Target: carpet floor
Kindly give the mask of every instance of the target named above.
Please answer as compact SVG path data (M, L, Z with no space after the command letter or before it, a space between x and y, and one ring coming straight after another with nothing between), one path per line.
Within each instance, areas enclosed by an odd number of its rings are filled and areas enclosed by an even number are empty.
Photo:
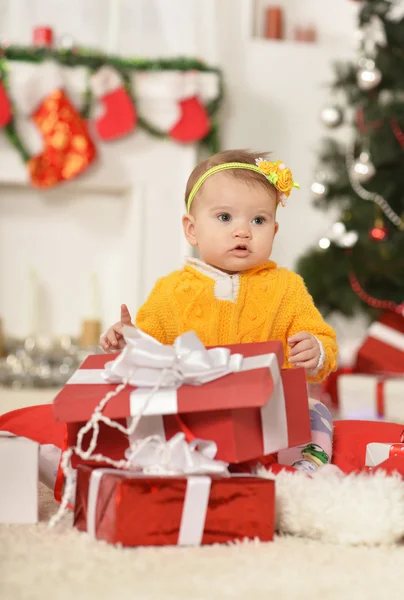
M347 596L355 600L380 600L382 596L391 597L402 588L402 566L404 562L404 546L357 547L328 544L290 536L278 537L271 544L245 543L229 546L216 546L186 549L180 548L121 549L94 540L70 527L70 515L52 531L48 527L46 521L57 508L49 489L40 487L40 512L41 522L38 526L14 525L0 526L0 597L4 600L106 600L114 598L121 600L181 600L186 598L195 600L218 599L244 600L249 597L257 600L273 598L308 600L335 600Z

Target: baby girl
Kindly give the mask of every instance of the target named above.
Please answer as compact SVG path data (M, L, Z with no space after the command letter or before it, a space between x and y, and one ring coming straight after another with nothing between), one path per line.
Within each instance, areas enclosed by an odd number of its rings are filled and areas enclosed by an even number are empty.
M306 288L301 277L269 260L279 226L276 218L279 204L285 205L293 187L298 187L290 170L281 161L271 162L264 156L241 150L220 152L201 163L190 174L185 193L186 213L183 218L184 235L191 246L196 247L200 258L188 258L184 267L159 280L136 316L135 325L164 344L173 344L176 337L190 330L194 331L205 345L214 346L275 340L282 341L285 353L285 368L304 367L309 381L318 383L336 368L337 348L335 332L322 318ZM279 462L310 471L331 460L333 427L330 412L318 401L310 400L312 443L305 447L299 447L278 453ZM122 327L133 323L126 305L121 306L121 321L112 326L101 338L101 346L106 351L117 350L123 347Z

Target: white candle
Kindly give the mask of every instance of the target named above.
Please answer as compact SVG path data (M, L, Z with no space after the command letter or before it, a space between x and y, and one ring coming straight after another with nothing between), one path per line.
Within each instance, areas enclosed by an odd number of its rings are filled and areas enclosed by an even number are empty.
M109 26L108 25L107 44L107 54L117 54L118 50L119 34L120 19L122 0L109 0L109 16L108 20Z

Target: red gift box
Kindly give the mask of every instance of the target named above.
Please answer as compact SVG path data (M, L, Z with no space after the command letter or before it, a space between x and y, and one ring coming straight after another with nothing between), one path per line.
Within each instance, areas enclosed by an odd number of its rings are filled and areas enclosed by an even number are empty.
M356 363L355 371L363 373L404 373L404 317L396 313L390 311L383 314L381 318L370 326L368 332L368 336L358 352Z
M140 475L132 472L109 469L96 469L86 466L79 466L78 473L74 523L77 528L103 540L128 546L191 545L222 543L248 538L269 541L273 539L275 516L275 480L246 476L236 476L216 478L205 476L189 476L161 477Z
M384 471L386 474L391 475L395 473L400 474L404 479L404 463L403 456L395 454L393 454L385 461L376 466L371 472L378 471Z
M282 345L279 341L227 346L234 353L242 353L244 357L243 372L235 372L200 386L182 385L178 390L162 389L156 393L143 415L135 432L136 439L156 434L169 439L181 430L186 433L188 441L194 438L216 441L217 447L217 458L232 463L244 462L285 448L307 443L311 440L311 434L306 380L304 369L279 370L284 358ZM102 370L111 357L107 355L96 355L88 357L54 400L54 412L56 420L67 424L68 444L75 445L78 431L91 416L95 408L107 392L115 390L118 385L106 383L102 376ZM136 416L144 404L144 397L150 395L150 389L142 389L128 386L110 400L103 412L108 417L118 420L125 426L127 419ZM96 451L114 459L122 459L128 446L128 439L126 435L101 423ZM79 465L80 461L75 455L72 466ZM88 433L83 446L87 448Z
M404 443L402 442L385 443L381 442L372 442L367 444L366 449L366 454L365 465L371 467L376 467L392 459L399 459L400 461L404 461Z

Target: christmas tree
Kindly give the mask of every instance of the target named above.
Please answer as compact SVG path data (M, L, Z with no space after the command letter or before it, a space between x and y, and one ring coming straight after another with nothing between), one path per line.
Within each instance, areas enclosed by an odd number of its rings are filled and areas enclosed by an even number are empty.
M317 246L308 251L299 261L298 268L317 304L324 313L338 312L348 316L361 312L373 313L379 309L391 309L404 315L404 3L400 0L367 0L361 2L358 14L358 58L353 64L338 64L335 69L335 78L330 91L335 99L321 114L323 124L330 128L350 125L349 140L342 143L336 139L325 139L321 145L318 170L312 188L315 205L320 209L337 211L338 216L334 224L319 241Z

